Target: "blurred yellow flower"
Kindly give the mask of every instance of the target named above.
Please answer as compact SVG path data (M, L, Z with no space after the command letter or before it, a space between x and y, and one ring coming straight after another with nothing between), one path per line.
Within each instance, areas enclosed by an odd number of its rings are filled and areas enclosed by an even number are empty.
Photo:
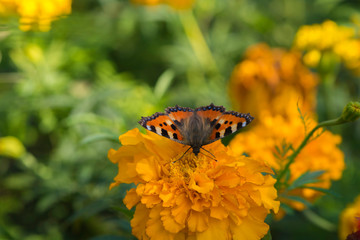
M50 31L51 22L62 16L67 15L71 13L71 0L48 0L44 1L40 0L0 0L0 14L5 15L18 14L20 17L20 30L27 31L37 29L41 31Z
M238 64L233 71L230 81L229 87L230 95L234 108L239 111L245 112L249 112L256 117L264 110L285 116L289 109L296 113L298 112L296 108L298 101L303 111L310 111L314 110L316 101L316 88L318 81L316 75L303 65L301 61L301 53L293 51L289 52L281 49L272 49L265 44L259 44L249 48L245 54L245 59Z
M298 114L288 118L278 115L273 115L269 113L264 113L257 119L261 122L250 130L238 135L230 142L230 147L238 154L246 153L252 158L258 159L263 161L273 168L277 172L283 168L287 162L287 157L291 155L296 148L300 145L305 136L305 126L308 132L317 124L309 118L305 118L306 125L304 125ZM327 189L331 186L331 180L335 180L340 179L344 168L344 157L343 153L338 147L341 141L341 136L332 134L330 131L324 131L320 136L318 131L310 142L304 147L290 167L291 176L290 177L290 184L301 175L309 171L325 171L319 178L319 182L308 184L307 186L322 188ZM286 195L300 196L311 202L320 196L321 192L310 189L303 188L290 191ZM306 206L302 203L280 198L280 201L289 205L296 209L301 210ZM283 191L279 188L279 195ZM288 151L282 151L282 149L288 149ZM281 153L276 149L280 149Z
M318 50L312 50L303 55L305 56L303 58L305 64L311 67L316 67L319 63L321 59L321 52Z
M360 71L360 40L358 39L348 39L350 40L343 41L339 43L334 46L334 53L338 55L344 62L347 68L352 69L356 69L354 70Z
M134 217L131 221L132 232L139 239L196 239L200 240L235 239L261 239L267 232L269 227L264 221L270 210L277 212L279 207L279 202L275 200L278 196L274 187L275 179L269 175L273 171L263 163L252 158L234 155L231 149L225 147L218 141L204 147L215 156L217 161L206 156L206 152L197 156L190 152L181 158L187 147L183 145L150 132L146 135L140 133L138 129L134 129L119 137L122 146L118 150L110 149L108 155L109 159L118 166L118 173L110 187L110 189L122 183L134 183L138 186L128 192L124 200L125 205L130 209L136 205Z
M360 231L360 196L358 196L354 202L348 206L346 208L341 214L340 217L339 230L339 234L340 240L345 240L348 235L354 232Z
M194 4L195 0L132 0L133 3L136 4L152 6L163 4L169 5L171 7L175 9L188 9L192 8L193 4Z
M355 33L354 29L349 27L339 26L334 22L329 20L327 20L322 23L323 24L305 25L301 27L296 34L294 42L295 47L302 50L308 50L315 49L324 50L333 48L337 44L343 41L354 37Z
M360 39L354 34L356 33L355 28L342 26L337 25L335 22L328 20L321 24L307 25L301 27L297 33L294 42L294 47L305 52L304 57L304 61L308 66L317 67L322 57L328 57L332 59L325 60L325 62L335 60L330 54L324 55L324 53L330 53L338 57L339 60L343 61L346 67L356 73L360 74ZM332 64L328 66L332 69Z
M20 157L25 151L25 149L22 143L16 138L11 136L6 136L8 137L1 137L0 140L0 155L16 158Z

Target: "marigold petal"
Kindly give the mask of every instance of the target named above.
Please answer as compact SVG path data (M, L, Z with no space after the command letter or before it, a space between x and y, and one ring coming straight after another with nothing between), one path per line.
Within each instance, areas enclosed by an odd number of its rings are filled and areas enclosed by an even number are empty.
M148 218L149 220L149 215L150 211L146 206L142 204L138 204L136 207L136 208L133 219L131 220L132 234L138 238L139 239L149 239L149 238L146 234L146 225Z
M120 135L119 140L123 146L128 145L135 145L141 142L143 137L142 136L138 128L134 128L134 129L128 131L124 134Z
M121 182L113 182L115 183L111 183L109 187L109 191L110 190L115 187L121 184Z
M184 193L177 197L176 206L173 207L171 212L174 217L175 221L180 224L185 224L185 222L188 216L189 212L191 208L191 203Z
M274 178L268 175L269 176L265 176L265 184L259 187L258 188L259 191L261 196L262 202L264 205L266 209L273 209L274 213L277 213L279 209L280 205L280 202L276 200L277 198L277 190L273 187L276 181Z
M232 239L231 234L229 230L229 224L227 220L219 220L211 218L209 218L209 228L203 232L199 233L196 234L197 240L228 240Z
M241 178L237 173L237 172L232 169L231 169L227 171L222 172L224 173L218 177L217 177L215 181L217 186L226 186L232 188L240 184L241 180Z
M164 228L168 231L172 233L177 233L181 230L185 228L185 224L181 224L177 223L171 213L171 208L165 208L160 212L161 218L161 220L163 223Z
M217 206L219 207L214 207L210 208L210 216L213 218L220 219L220 220L225 218L229 215L227 210L223 207L221 206Z
M160 173L160 165L155 162L157 161L153 158L155 157L149 157L151 158L143 159L137 162L136 167L136 171L139 176L145 181L148 182L152 180L156 180L159 179Z
M134 206L140 202L140 198L136 192L136 190L137 189L133 188L129 190L126 195L124 199L123 200L124 203L128 209L130 209Z
M208 215L204 212L199 212L192 210L190 213L188 220L188 227L189 231L194 232L202 232L209 228L209 219Z
M211 191L214 187L214 181L209 178L206 174L202 173L194 173L189 183L189 188L194 190L200 193L207 193Z
M247 216L248 212L248 206L241 205L239 202L239 198L234 196L235 195L231 195L227 194L229 195L224 195L223 198L222 205L226 208L230 215L229 216L238 224L240 224L243 217Z
M231 231L233 234L233 239L236 240L258 240L262 238L268 231L269 227L264 221L253 217L252 215L255 215L252 210L250 215L242 221L240 225L236 225L235 223L231 223L230 226ZM263 216L265 210L265 217L266 215L266 211L265 209L261 209L262 213Z
M145 204L147 206L145 207L151 208L156 205L160 203L161 203L161 199L157 196L159 195L142 195L141 199L141 203Z
M175 236L176 235L165 230L161 220L160 212L161 212L163 208L162 209L161 205L157 205L151 209L149 215L149 219L146 223L146 234L151 238L149 239L164 240L173 240Z
M135 152L140 151L134 146L124 146L120 148L117 151L113 149L110 149L108 153L108 157L113 163L117 163L118 165L118 173L116 177L113 179L117 182L127 183L131 183L133 182L138 183L141 179L139 178L135 169L136 164L134 162L134 156Z
M163 201L163 205L164 207L168 207L172 206L174 201L177 196L176 195L176 190L178 190L173 188L167 189L165 189L163 188L159 195L159 198Z

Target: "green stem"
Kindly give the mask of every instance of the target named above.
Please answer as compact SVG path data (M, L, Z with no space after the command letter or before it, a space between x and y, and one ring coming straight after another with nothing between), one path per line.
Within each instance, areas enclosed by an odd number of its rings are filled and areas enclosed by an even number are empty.
M210 70L210 72L214 72L218 75L220 75L217 65L209 48L204 38L196 19L193 14L192 10L184 11L178 11L180 20L183 27L186 35L188 39L197 58L204 69Z
M288 157L288 161L284 168L280 173L278 176L277 181L278 183L284 177L286 173L289 169L291 164L295 161L295 159L303 148L304 148L309 140L312 136L319 128L329 126L337 125L347 122L340 117L339 118L322 122L320 123L316 126L310 131L297 149Z

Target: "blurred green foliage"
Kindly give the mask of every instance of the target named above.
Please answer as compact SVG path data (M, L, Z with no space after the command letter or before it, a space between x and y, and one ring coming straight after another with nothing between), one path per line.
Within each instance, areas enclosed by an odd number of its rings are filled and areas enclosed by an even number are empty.
M355 14L360 14L359 1L321 0L314 1L286 0L255 1L251 0L197 0L193 12L216 64L208 67L198 60L181 24L181 14L165 6L151 8L133 5L125 0L102 0L80 1L74 0L72 15L54 22L49 32L23 32L17 29L15 19L0 30L0 137L12 136L20 140L26 150L20 157L0 156L0 239L22 239L26 240L55 239L132 239L129 221L133 213L124 207L122 200L129 186L122 186L109 192L108 187L118 170L107 158L107 150L119 147L118 136L137 126L138 119L176 104L192 107L213 103L230 107L227 91L227 83L233 68L239 60L247 47L257 42L266 42L272 46L290 47L298 27L305 24L319 23L327 18L344 24ZM359 161L360 124L356 123L331 129L335 132L343 134L343 147L348 167L342 180L334 184L333 189L342 197L324 196L312 210L336 225L339 212L358 194L359 174ZM304 220L304 214L295 213L281 221L272 223L272 239L337 239L337 233L322 229L313 222ZM345 103L350 99L359 98L360 88L360 79L341 72L339 86L332 95L337 102ZM320 90L319 101L319 118L324 119L329 111L322 102ZM342 108L334 110L341 112Z

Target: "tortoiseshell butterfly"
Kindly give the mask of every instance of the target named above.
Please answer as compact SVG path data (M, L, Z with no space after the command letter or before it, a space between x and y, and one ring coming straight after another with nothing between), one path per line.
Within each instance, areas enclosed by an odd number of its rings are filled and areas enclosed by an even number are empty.
M209 144L237 131L246 126L254 119L249 113L246 114L233 111L225 111L224 106L217 106L210 104L211 105L201 107L194 109L178 106L165 108L165 113L160 113L158 112L148 117L142 117L138 124L142 125L145 128L157 134L188 146L193 149L193 153L197 156L199 153L202 146Z

